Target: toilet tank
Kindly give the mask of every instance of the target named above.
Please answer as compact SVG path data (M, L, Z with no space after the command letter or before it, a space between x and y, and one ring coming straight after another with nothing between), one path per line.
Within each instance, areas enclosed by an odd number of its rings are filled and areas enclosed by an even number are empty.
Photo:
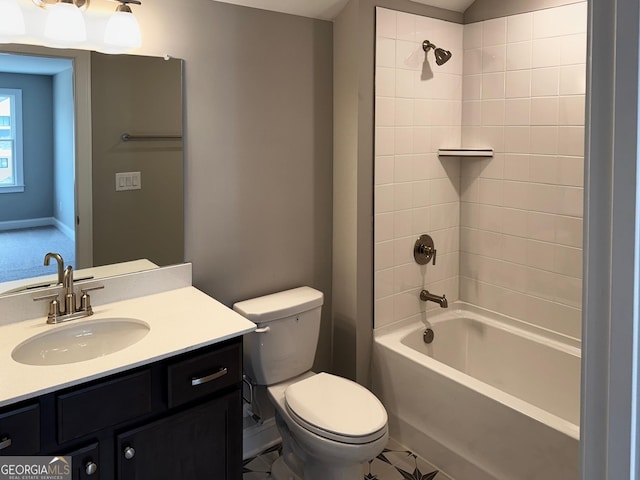
M323 293L309 287L300 287L293 289L240 302L234 304L233 309L248 319L257 324L257 330L245 335L243 341L243 363L246 374L258 385L271 385L297 376L311 369L315 356L319 334Z

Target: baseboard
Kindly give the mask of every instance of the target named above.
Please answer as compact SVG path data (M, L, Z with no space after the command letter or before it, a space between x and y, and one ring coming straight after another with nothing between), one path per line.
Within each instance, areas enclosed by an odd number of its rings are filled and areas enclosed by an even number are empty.
M0 231L4 231L38 227L55 225L55 219L52 217L41 217L43 218L26 219L22 220L6 221L0 221Z
M52 218L54 226L70 239L73 240L75 239L75 230L69 227L65 224L60 221L56 218Z

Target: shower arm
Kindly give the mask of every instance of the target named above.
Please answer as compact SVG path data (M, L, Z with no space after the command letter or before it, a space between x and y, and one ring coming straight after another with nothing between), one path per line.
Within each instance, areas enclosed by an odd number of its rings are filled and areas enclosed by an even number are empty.
M432 43L428 40L424 40L422 46L422 47L425 52L427 52L432 49L436 49L437 48L435 44Z

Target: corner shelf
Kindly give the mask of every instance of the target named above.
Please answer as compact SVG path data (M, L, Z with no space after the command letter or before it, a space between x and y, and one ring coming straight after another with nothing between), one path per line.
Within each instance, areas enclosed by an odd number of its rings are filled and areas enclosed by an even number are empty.
M458 157L493 157L493 149L487 148L459 148L455 149L438 149L438 157L449 157L453 156Z

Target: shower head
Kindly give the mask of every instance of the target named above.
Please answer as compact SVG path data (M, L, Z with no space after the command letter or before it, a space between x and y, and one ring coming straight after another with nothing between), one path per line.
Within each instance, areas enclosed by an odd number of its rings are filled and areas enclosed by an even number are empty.
M423 43L423 49L427 54L429 50L434 49L434 54L437 65L441 66L445 63L452 57L452 53L450 51L439 48L428 40L424 40Z
M436 48L434 52L435 57L437 65L441 66L445 63L452 57L452 53L450 51L439 48Z

